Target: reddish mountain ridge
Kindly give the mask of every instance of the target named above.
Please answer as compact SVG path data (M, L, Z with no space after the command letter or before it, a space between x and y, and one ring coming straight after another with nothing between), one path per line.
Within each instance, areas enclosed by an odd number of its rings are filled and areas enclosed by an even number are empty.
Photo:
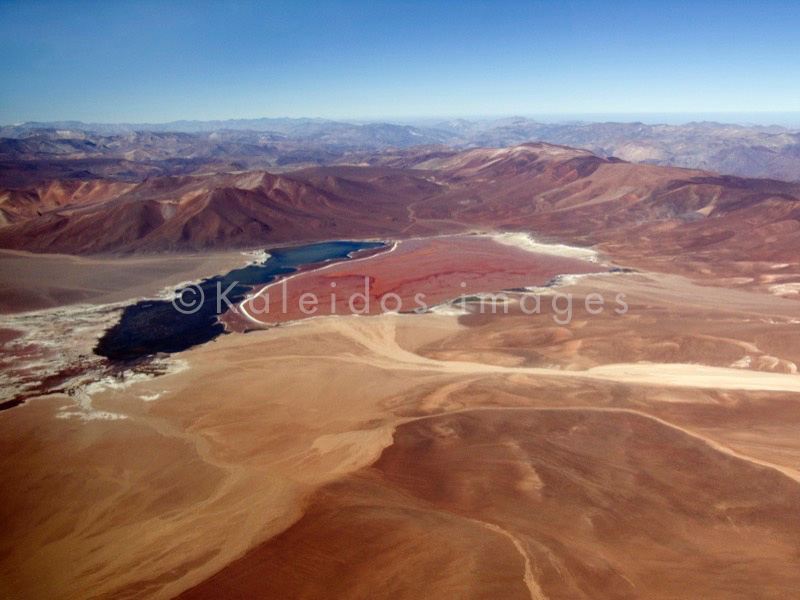
M0 226L28 220L42 216L46 213L71 206L97 203L114 198L133 188L136 184L97 180L85 181L56 179L27 189L17 190L0 190Z
M586 244L597 244L630 258L641 256L696 259L740 261L793 261L793 250L800 242L800 185L772 180L720 176L697 170L634 164L595 156L589 152L544 144L528 144L504 150L479 149L460 153L434 153L388 159L391 165L434 170L441 178L458 184L427 202L414 207L416 218L433 218L500 228L523 229Z
M39 216L0 228L0 246L42 252L59 252L85 254L100 253L191 251L215 248L233 248L285 242L343 237L398 235L407 224L407 214L402 201L404 196L416 197L437 191L438 185L404 173L383 177L379 170L373 170L371 178L345 179L331 175L290 177L258 172L235 175L189 176L154 178L128 188L103 202L90 204L72 203L52 209Z
M12 223L0 228L0 246L41 252L104 253L186 251L341 238L401 237L479 229L519 230L584 245L597 245L634 264L683 262L679 270L701 270L711 262L725 263L730 267L716 272L731 275L751 270L756 263L791 263L800 239L800 184L714 175L702 171L628 163L561 146L539 143L500 149L476 149L460 152L433 149L386 153L367 166L314 168L279 176L263 172L198 176L158 177L97 196L98 201L48 205L42 215L20 212Z

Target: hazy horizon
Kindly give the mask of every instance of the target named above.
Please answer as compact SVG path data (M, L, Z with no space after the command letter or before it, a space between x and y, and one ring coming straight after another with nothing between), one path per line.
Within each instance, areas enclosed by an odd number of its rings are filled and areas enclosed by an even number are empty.
M758 126L800 127L800 111L788 112L765 112L746 113L593 113L469 115L451 115L419 117L389 117L337 119L311 115L307 115L295 117L286 115L198 119L177 119L166 121L132 122L116 121L84 121L76 119L30 120L0 124L0 126L19 126L29 123L43 124L58 123L78 123L89 126L93 125L112 126L116 125L143 126L161 126L176 123L221 123L241 121L278 120L314 120L324 122L336 122L356 124L387 123L392 124L430 126L452 120L464 120L474 122L521 118L543 123L634 123L639 122L649 125L682 125L699 122L714 122L725 125Z

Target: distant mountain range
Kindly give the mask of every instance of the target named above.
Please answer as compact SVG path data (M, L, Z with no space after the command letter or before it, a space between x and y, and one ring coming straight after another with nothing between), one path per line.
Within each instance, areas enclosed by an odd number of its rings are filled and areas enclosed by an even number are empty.
M725 174L800 181L800 131L777 126L747 126L702 122L674 125L652 125L641 123L543 123L522 117L496 120L472 121L459 119L430 124L351 123L314 119L245 119L221 121L178 121L161 124L90 124L74 121L31 123L0 127L0 187L19 188L57 178L85 180L99 178L138 182L146 177L257 169L284 171L313 166L374 162L376 153L419 146L431 146L457 150L479 147L503 147L537 141L567 145L588 150L602 157L615 157L632 162L702 169Z

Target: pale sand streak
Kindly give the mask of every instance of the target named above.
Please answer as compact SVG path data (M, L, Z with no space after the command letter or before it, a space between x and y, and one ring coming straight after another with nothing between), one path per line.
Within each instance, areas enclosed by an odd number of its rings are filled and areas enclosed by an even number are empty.
M524 573L523 580L528 590L532 600L548 600L548 598L544 593L533 575L533 571L529 555L525 550L520 540L510 532L503 528L494 524L474 519L470 520L483 526L496 533L503 535L509 539L523 559L524 567Z
M373 352L377 363L384 366L388 360L394 369L402 363L415 368L426 367L433 370L465 374L492 373L525 374L535 376L589 379L613 382L674 387L690 387L706 389L728 389L735 390L800 392L800 375L745 370L696 364L655 364L646 363L602 365L583 371L571 371L545 368L525 367L508 367L461 361L441 361L421 356L401 348L395 340L396 318L416 318L408 315L382 315L368 318L381 321L367 326L356 317L342 317L329 320L331 327Z

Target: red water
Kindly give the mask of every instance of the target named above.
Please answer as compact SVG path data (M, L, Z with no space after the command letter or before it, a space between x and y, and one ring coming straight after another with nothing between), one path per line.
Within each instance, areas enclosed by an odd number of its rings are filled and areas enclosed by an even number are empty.
M559 274L578 274L603 270L599 265L577 259L530 252L520 248L499 243L488 237L465 235L400 241L395 249L366 259L339 263L297 275L264 287L244 303L244 310L261 323L270 324L329 314L373 314L397 310L408 311L428 307L459 296L487 292L498 292L504 289L543 285ZM254 324L240 314L227 314L225 320L232 329L241 329Z

